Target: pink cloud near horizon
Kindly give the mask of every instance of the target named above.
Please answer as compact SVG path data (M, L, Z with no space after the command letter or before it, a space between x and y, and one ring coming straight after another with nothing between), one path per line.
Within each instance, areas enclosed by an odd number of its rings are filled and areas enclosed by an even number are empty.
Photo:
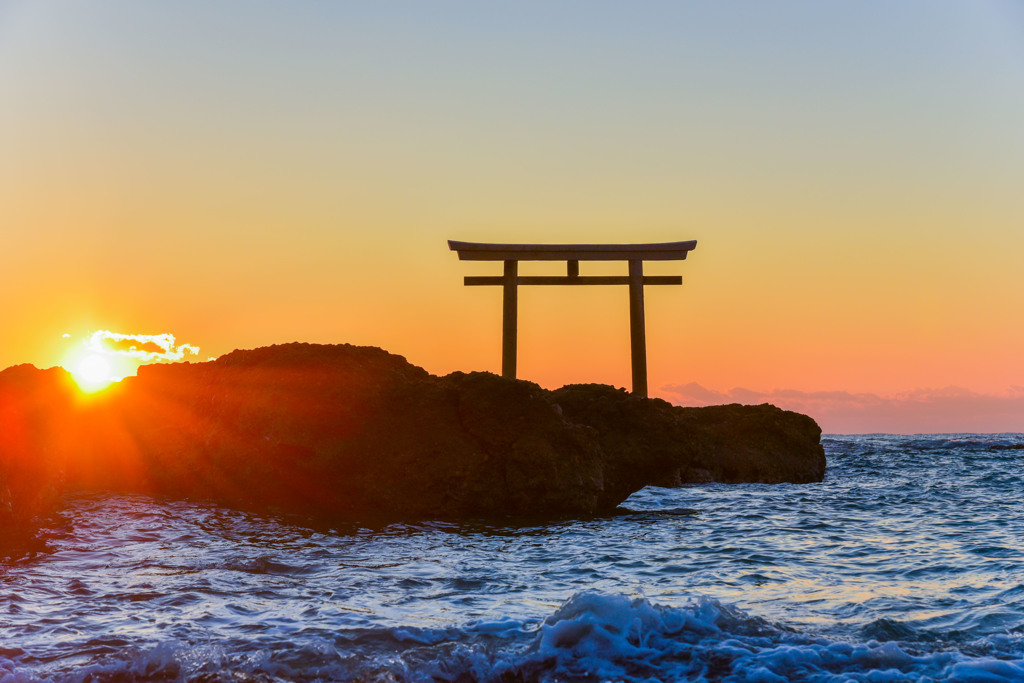
M781 408L807 414L816 420L825 433L847 434L866 433L991 433L1024 432L1024 387L1012 386L1004 394L982 394L958 387L947 387L939 389L920 389L888 396L840 391L807 392L789 389L777 389L765 393L737 387L725 392L710 390L692 381L687 384L669 385L662 388L662 393L677 405L698 406L732 403L754 404L771 403Z

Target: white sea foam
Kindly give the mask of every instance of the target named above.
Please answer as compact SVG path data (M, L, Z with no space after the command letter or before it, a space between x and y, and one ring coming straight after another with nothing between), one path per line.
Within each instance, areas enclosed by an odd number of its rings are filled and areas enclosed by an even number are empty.
M575 595L542 625L537 637L513 666L522 674L548 680L583 677L630 681L657 680L817 681L848 680L916 681L926 677L936 680L1024 680L1024 661L1019 657L1010 661L971 657L955 652L935 652L911 655L895 643L857 643L835 642L767 623L736 608L708 598L699 598L682 607L668 607L622 596L585 593Z
M896 642L840 642L810 635L745 614L741 609L701 596L679 606L660 605L641 598L585 592L576 594L540 624L471 624L462 628L428 629L378 629L371 638L308 639L285 648L260 648L257 643L209 643L201 645L165 642L146 650L110 657L70 671L24 670L14 658L0 658L0 683L31 681L174 680L266 680L497 681L520 680L553 681L747 681L761 683L863 681L950 681L1003 682L1024 680L1020 638L1008 637L990 644L999 656L971 656L954 651L909 652Z

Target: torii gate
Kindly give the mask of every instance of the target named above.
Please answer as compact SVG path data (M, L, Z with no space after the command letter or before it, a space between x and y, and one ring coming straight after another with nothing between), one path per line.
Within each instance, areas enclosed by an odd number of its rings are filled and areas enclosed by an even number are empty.
M500 276L465 276L465 286L503 286L502 376L516 378L517 350L517 286L522 285L629 285L632 374L633 393L648 397L643 286L648 285L682 285L682 276L643 276L643 262L649 260L683 260L696 246L696 240L665 243L640 244L505 244L472 243L448 240L449 249L457 252L460 260L504 262L504 274ZM628 261L628 276L580 276L579 261L621 261ZM567 263L566 276L518 276L518 261L563 261Z

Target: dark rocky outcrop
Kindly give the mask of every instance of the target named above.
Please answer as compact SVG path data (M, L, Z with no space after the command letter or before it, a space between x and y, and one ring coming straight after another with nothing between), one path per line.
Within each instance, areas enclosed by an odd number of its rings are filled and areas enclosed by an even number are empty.
M231 353L208 363L143 366L137 375L90 397L76 391L66 372L19 366L0 372L0 524L16 524L45 511L63 491L101 490L211 499L242 507L270 507L334 517L442 518L507 515L556 516L602 513L615 508L631 493L648 484L676 484L694 481L818 481L825 467L819 429L811 418L766 405L681 408L657 399L642 399L604 385L573 385L551 392L527 381L509 380L487 373L455 373L439 378L395 355L370 347L289 344Z
M612 453L643 452L648 459L658 462L662 473L651 479L651 471L635 472L627 458L616 461L623 470L614 479L633 491L645 485L673 487L693 483L719 482L726 483L808 483L822 481L827 463L820 442L821 430L812 418L767 404L751 406L737 404L696 408L674 406L664 401L634 397L624 390L602 385L571 385L552 392L552 399L560 405L567 419L593 428L599 433L602 449Z

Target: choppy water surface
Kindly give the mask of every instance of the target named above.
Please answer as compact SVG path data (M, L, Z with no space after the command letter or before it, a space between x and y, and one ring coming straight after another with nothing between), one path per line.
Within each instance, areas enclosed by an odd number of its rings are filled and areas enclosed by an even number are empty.
M615 516L535 525L425 523L315 530L296 522L191 503L128 496L70 500L62 521L45 532L46 551L0 563L0 680L501 680L866 680L1024 681L1024 435L957 435L920 437L869 436L825 438L829 467L825 483L813 485L710 485L640 491Z

